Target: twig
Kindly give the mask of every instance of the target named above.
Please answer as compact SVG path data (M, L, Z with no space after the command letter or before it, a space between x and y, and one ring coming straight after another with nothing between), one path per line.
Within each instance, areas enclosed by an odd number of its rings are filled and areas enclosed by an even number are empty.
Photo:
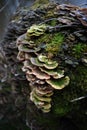
M53 20L57 20L57 18L52 18L45 20L45 21L40 23L39 25L49 22Z
M70 28L75 28L78 27L76 26L81 24L79 24L74 24L70 25L64 25L58 26L60 25L56 26L52 27L54 26L48 26L46 31L49 32L55 32L61 30L59 29Z

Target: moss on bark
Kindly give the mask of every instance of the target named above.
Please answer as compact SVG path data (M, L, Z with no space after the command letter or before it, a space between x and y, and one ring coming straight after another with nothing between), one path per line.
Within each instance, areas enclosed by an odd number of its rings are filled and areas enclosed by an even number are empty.
M65 6L61 6L54 4L48 5L42 8L40 8L40 4L44 3L43 2L47 4L48 1L39 1L42 3L37 4L32 7L36 9L33 11L31 11L25 10L22 14L20 10L18 19L13 22L10 23L12 26L9 25L8 31L3 43L2 44L4 50L6 54L7 64L8 62L9 73L8 77L11 77L4 84L6 85L5 89L3 88L0 92L1 95L2 93L4 99L8 96L8 100L11 99L9 95L5 95L5 90L8 91L7 84L9 84L9 92L11 89L11 95L13 94L14 98L11 103L12 103L12 109L18 110L25 105L23 113L18 113L17 112L18 116L24 114L24 120L26 120L28 126L32 129L32 127L37 130L57 130L61 128L60 125L60 120L64 117L71 119L79 128L79 129L83 129L86 130L87 128L86 121L87 115L87 111L86 98L81 99L80 101L80 97L86 97L87 93L87 60L86 56L87 50L86 28L84 28L77 18L77 17L74 18L71 14L71 10L75 11L76 7L71 7L69 8ZM44 22L47 27L47 30L42 35L37 37L33 36L30 40L34 40L32 41L36 44L36 48L38 46L42 48L41 53L46 54L50 59L55 60L59 63L59 69L65 71L65 75L68 75L70 79L70 84L62 90L56 91L58 90L54 90L54 94L52 97L52 107L51 112L45 114L34 105L30 100L30 88L27 81L26 82L26 77L24 73L20 69L22 65L21 64L17 59L17 55L18 51L16 45L16 41L19 36L27 32L28 29L34 24L43 24ZM84 30L85 33L81 33L82 38L76 35L76 31L82 31L80 30ZM17 101L21 102L18 107L17 105ZM2 108L5 107L3 101ZM23 101L21 97L23 96L24 102ZM7 104L9 101L5 100ZM76 24L75 26L72 24ZM19 99L19 95L21 95L20 97ZM52 53L50 54L47 53ZM4 90L4 94L3 93Z

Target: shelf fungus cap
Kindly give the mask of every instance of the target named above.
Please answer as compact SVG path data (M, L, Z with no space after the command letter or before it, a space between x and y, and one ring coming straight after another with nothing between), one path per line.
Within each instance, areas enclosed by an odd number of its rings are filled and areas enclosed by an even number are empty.
M47 113L50 112L50 109L43 109L45 108L42 109L43 113Z
M54 70L50 70L40 67L40 69L41 71L46 73L51 76L55 79L56 79L64 77L64 70L56 70L52 69Z
M37 86L35 90L38 95L42 96L46 95L44 96L49 97L53 95L53 91L51 90L46 89L44 90L40 90Z
M52 97L47 97L43 96L45 97L37 95L36 91L35 90L34 88L30 95L33 95L34 98L40 101L50 103L52 99L50 98Z
M19 50L17 57L18 60L20 61L24 61L25 59L25 53L20 51Z
M50 79L50 76L49 75L45 73L40 71L39 68L34 69L32 70L32 74L36 76L38 79L42 79L42 80L46 79Z
M50 103L46 103L39 100L34 97L32 91L30 95L30 99L33 103L34 101L34 103L38 109L40 109L45 113L46 113L50 112L51 104Z
M31 56L29 53L25 53L25 60L30 60Z
M41 63L42 61L44 65L43 66L48 69L55 69L58 65L58 63L57 62L47 58L47 56L40 54L42 55L38 55L38 59Z
M49 79L45 81L49 84L49 85L55 89L61 90L62 89L68 85L70 80L71 79L67 76L65 77L64 77L60 79L55 79L57 80L53 79Z
M41 63L42 62L46 63L48 60L47 56L40 54L39 56L38 54L38 59Z
M58 63L57 62L53 62L53 64L45 63L44 66L46 69L55 69L58 65Z
M31 64L32 63L28 60L25 60L23 63L25 68L31 69L31 70L35 68L35 66Z
M34 101L34 104L38 107L36 108L41 108L44 104L45 103L41 101L34 97L33 92L33 90L30 94L30 99L33 103Z
M38 58L32 58L34 57L30 58L31 63L36 66L41 67L45 67L47 69L55 69L58 65L59 64L55 61L51 62L48 61L44 63L39 61Z
M33 82L37 79L36 78L34 75L30 74L31 75L27 74L26 75L26 79L31 82L32 80Z
M28 69L26 73L28 74L32 74L36 76L36 78L41 79L39 80L50 79L50 76L47 74L43 72L41 72L39 68L33 68L35 69L31 68L33 69Z
M41 48L38 48L32 49L27 46L23 46L21 43L18 47L18 50L22 52L29 53L35 53L41 50L39 49Z
M50 112L51 104L49 103L50 104L45 104L42 106L42 110L45 114L46 113Z
M31 57L30 60L32 64L36 66L43 67L43 63L39 62L40 61L36 58Z
M50 59L45 55L40 54L39 56L38 54L38 59L41 63L42 62L49 64L49 65L57 63L57 62Z
M27 36L31 37L32 36L39 36L43 34L44 34L44 33L46 30L46 25L44 24L40 25L34 25L30 27L27 31Z
M29 60L26 60L23 62L24 66L22 68L23 73L24 72L28 72L26 71L31 70L35 68L35 66L33 66Z
M24 34L20 36L17 38L16 44L17 46L20 45L25 38L25 35L27 34Z

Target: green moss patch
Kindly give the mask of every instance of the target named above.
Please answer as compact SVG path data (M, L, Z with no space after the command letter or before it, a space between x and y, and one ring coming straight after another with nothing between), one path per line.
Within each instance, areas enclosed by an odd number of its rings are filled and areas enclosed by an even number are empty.
M35 8L42 7L44 5L48 4L49 0L37 0L34 2L34 6L33 4L32 9L37 9Z
M52 40L47 44L46 45L46 52L50 53L51 51L51 53L56 55L58 52L59 51L60 51L62 43L63 43L64 39L64 35L60 33L56 33L52 38Z
M75 56L76 57L78 58L81 57L82 54L86 52L87 52L87 45L83 43L79 43L75 45L74 45L72 49L73 53Z

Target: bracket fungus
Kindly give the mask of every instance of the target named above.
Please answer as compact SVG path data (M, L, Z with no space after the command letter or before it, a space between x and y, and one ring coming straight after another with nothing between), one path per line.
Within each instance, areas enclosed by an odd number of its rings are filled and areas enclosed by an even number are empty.
M46 30L46 25L44 24L40 25L34 25L30 27L27 31L27 37L35 36L39 36L43 34L44 34L44 33Z
M60 79L54 80L55 79L50 80L52 79L46 80L47 83L51 85L51 87L55 88L53 89L58 89L58 90L62 89L69 84L69 80L70 80L68 76L64 77Z
M32 58L34 57L30 58L32 64L36 66L43 67L45 67L47 69L55 69L58 65L58 63L54 61L51 61L47 60L43 62L40 61L38 57L36 58Z
M51 97L53 94L53 90L49 88L51 87L47 86L46 86L44 90L42 88L41 90L41 85L38 89L38 87L33 88L32 92L30 93L30 97L31 101L33 101L36 106L44 112L45 112L45 113L50 111L51 105L51 99L52 101Z
M65 4L60 5L56 3L52 3L45 6L38 6L38 8L33 10L29 8L25 7L18 9L8 26L6 33L1 43L1 50L3 50L5 59L1 57L0 66L1 71L0 96L1 97L0 102L1 102L0 107L0 115L5 118L6 112L8 115L6 116L7 120L15 118L14 114L19 120L19 115L24 118L27 122L28 126L32 129L44 130L51 129L60 129L60 122L63 117L71 117L68 119L75 119L74 124L78 127L87 130L87 124L86 126L87 118L87 104L86 102L87 96L85 96L87 92L87 14L87 9ZM9 113L9 102L10 104L12 113ZM35 0L38 1L46 2L50 0ZM49 114L43 114L47 112ZM33 122L33 128L31 127ZM79 97L84 97L82 99ZM55 120L58 119L58 121Z
M64 75L64 70L61 70L58 65L59 64L57 60L54 60L48 57L47 53L44 53L45 51L44 47L42 51L39 50L41 50L40 46L39 48L37 42L35 46L35 43L34 38L30 37L32 36L36 36L37 37L44 34L46 30L46 26L42 24L43 25L34 25L30 27L25 35L20 36L17 41L17 45L19 52L17 57L21 62L22 60L23 64L22 71L26 73L26 77L29 82L29 85L31 89L30 98L31 101L36 105L38 109L40 109L45 113L50 112L51 109L52 97L54 89L60 90L61 89L62 89L68 85L70 80L69 77ZM27 36L27 40L26 38ZM24 57L23 55L24 53Z
M46 73L51 76L55 79L56 79L64 77L64 70L49 70L44 68L40 68L41 71Z

